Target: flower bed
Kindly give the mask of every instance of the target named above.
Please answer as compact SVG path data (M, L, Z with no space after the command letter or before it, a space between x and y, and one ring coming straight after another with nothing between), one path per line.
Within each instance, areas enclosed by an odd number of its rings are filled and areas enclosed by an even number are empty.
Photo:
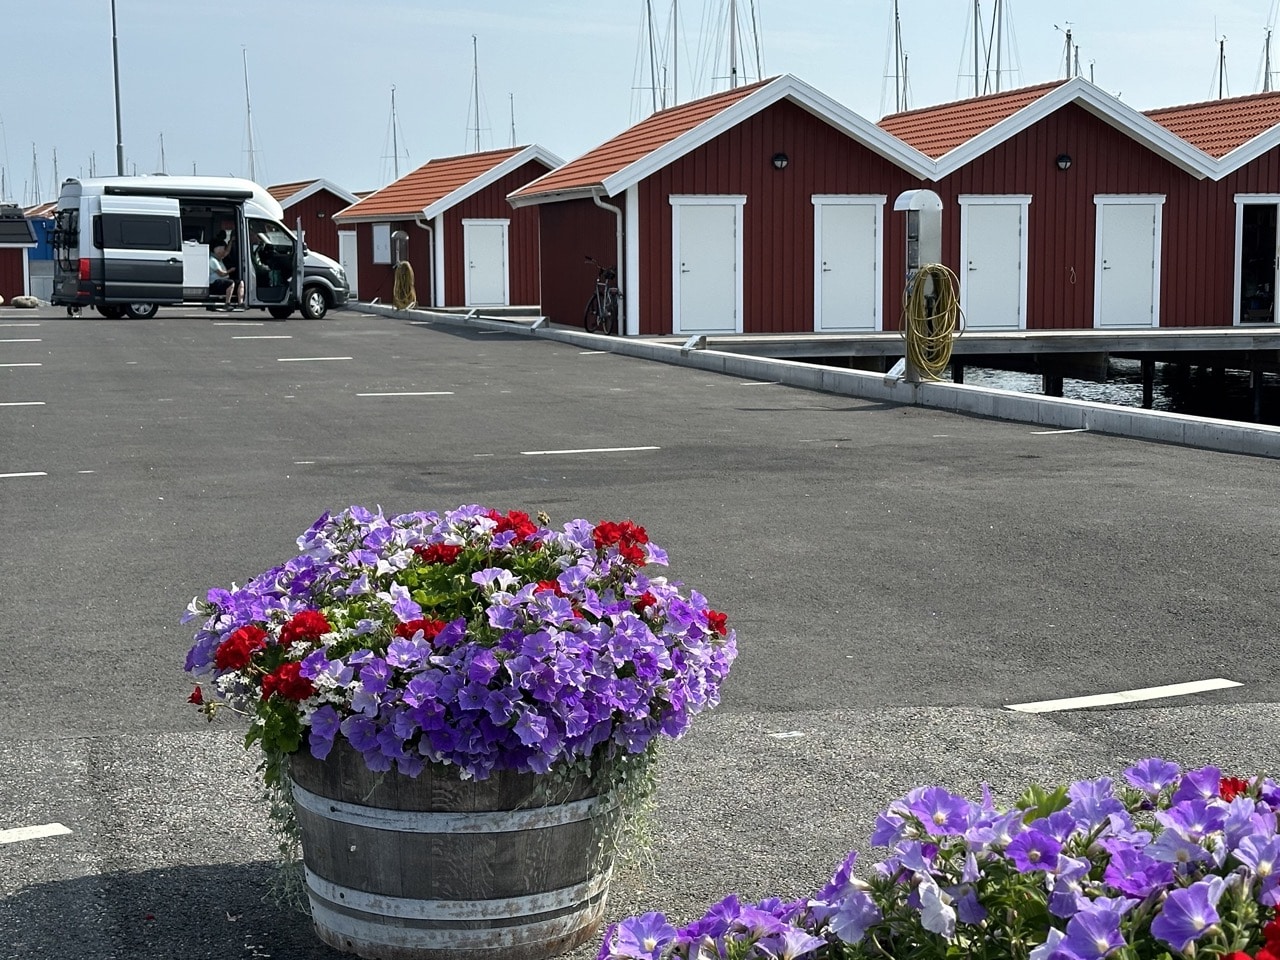
M341 736L360 752L370 769L417 776L428 763L452 768L463 778L485 779L495 769L538 772L644 754L657 736L678 737L701 710L715 705L737 649L734 633L700 593L644 571L648 565L667 565L667 554L631 521L596 523L576 519L554 530L548 519L472 505L446 513L418 512L391 517L356 506L318 519L297 541L301 555L238 586L212 590L191 602L184 621L201 619L185 667L199 682L189 699L209 716L226 707L251 718L246 745L260 744L266 755L268 781L278 778L283 757L303 747L322 760Z
M871 842L891 851L863 880L855 876L856 853L849 855L826 886L804 899L743 904L730 895L700 919L678 930L661 912L632 917L608 928L599 960L857 960L861 958L1011 960L1171 960L1178 957L1280 960L1280 838L1277 834L1280 789L1272 779L1224 777L1215 766L1188 771L1152 757L1125 770L1123 783L1107 778L1078 782L1049 791L1034 786L1010 809L997 808L987 790L977 803L934 785L913 790L878 816Z

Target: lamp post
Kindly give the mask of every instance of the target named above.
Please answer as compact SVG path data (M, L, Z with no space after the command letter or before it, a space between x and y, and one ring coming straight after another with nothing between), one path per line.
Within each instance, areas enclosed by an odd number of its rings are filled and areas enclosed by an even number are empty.
M117 170L117 176L124 176L124 152L122 138L122 130L120 100L118 45L116 18L116 5L115 0L111 0L114 83L116 132L117 138L116 148Z

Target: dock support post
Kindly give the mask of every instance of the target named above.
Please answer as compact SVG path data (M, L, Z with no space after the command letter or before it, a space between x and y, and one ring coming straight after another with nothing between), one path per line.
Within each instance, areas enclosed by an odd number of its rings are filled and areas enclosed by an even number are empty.
M964 384L964 364L953 360L951 366L953 384Z
M1153 403L1155 362L1144 358L1141 362L1142 374L1142 408L1151 410Z
M1044 373L1042 376L1042 392L1045 396L1062 398L1063 394L1063 382L1064 378L1061 374L1051 373Z

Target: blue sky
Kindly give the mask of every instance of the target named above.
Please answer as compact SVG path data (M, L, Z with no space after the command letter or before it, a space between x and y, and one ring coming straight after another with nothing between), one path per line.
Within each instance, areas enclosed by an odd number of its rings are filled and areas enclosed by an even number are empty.
M116 0L125 172L154 172L163 161L169 173L248 174L249 154L244 68L247 59L255 177L265 183L324 177L352 191L376 188L394 179L396 152L401 174L432 158L474 150L473 75L481 88L480 148L509 146L513 111L517 143L535 142L569 160L643 118L653 105L643 36L644 0L219 0ZM1003 0L1005 47L1002 89L1062 77L1066 26L1072 30L1084 75L1138 109L1207 100L1217 96L1219 40L1225 37L1227 95L1240 96L1261 90L1264 41L1280 0ZM41 199L54 199L54 150L59 177L115 173L116 143L112 79L111 0L9 0L4 56L0 56L0 158L7 200L31 202L39 179ZM872 121L893 109L893 85L887 80L893 0L755 0L765 76L791 72ZM899 0L913 108L953 100L972 92L972 0ZM677 70L680 100L727 88L729 0L680 0ZM668 35L671 0L651 0L659 35ZM989 31L997 4L980 0L984 29ZM756 75L756 53L744 50L743 78ZM391 89L394 84L398 125L394 142L391 133ZM473 36L480 70L472 73ZM749 0L737 0L746 21Z

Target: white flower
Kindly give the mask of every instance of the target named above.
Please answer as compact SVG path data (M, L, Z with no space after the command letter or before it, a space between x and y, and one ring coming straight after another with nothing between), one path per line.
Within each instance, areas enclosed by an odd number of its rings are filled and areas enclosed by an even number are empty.
M921 911L922 925L928 930L949 939L954 938L956 919L956 912L950 905L951 897L942 892L935 882L930 878L922 880L919 886L919 892L921 899Z

